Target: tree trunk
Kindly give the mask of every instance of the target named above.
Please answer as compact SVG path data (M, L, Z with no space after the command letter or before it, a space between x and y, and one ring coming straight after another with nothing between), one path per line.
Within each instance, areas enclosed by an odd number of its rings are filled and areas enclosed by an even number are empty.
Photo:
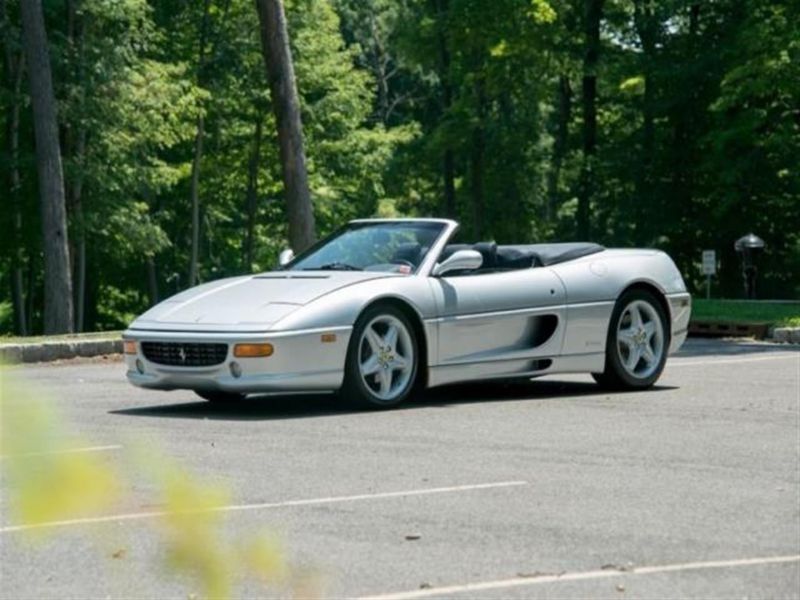
M444 195L444 206L445 216L451 219L456 219L456 203L455 180L455 156L452 149L448 148L444 150L443 163Z
M146 266L148 286L148 294L151 307L159 302L159 294L157 272L155 257L151 256L146 256Z
M9 165L7 186L9 191L12 228L12 244L13 250L11 258L11 293L15 330L18 335L28 335L26 313L24 283L24 267L25 263L24 240L22 229L22 210L20 194L21 180L19 166L19 135L21 104L21 96L24 68L24 56L18 49L18 39L11 39L5 0L0 0L0 26L7 34L3 37L5 78L11 93L6 122L6 139Z
M580 239L588 240L590 236L590 219L591 201L595 192L595 163L597 127L596 99L597 95L597 70L600 48L600 27L604 0L584 0L584 29L585 41L582 84L583 130L583 153L577 213L577 234Z
M257 212L258 186L258 169L260 164L263 123L263 116L260 110L257 110L252 151L248 167L248 179L246 209L247 219L244 243L243 264L244 271L249 273L252 269L254 258L255 234L255 228Z
M547 180L547 189L546 218L550 223L554 218L560 202L559 185L563 161L566 154L569 132L569 123L571 119L572 97L572 91L568 77L563 75L559 77L556 93L556 103L555 120L553 131L554 138L551 164Z
M19 148L20 100L24 69L24 63L22 53L16 59L10 45L6 45L6 63L8 79L12 85L13 93L9 108L9 114L7 122L7 138L9 159L10 163L8 187L11 201L14 247L11 278L12 290L12 301L16 331L20 336L28 335L28 331L25 306L24 281L24 271L25 257L23 248L24 242L22 228L22 211L20 193Z
M29 334L32 334L34 330L34 314L36 305L36 293L38 288L37 283L37 270L34 264L34 260L32 258L27 261L27 276L26 313L27 319L26 328Z
M704 104L700 101L698 88L690 85L685 100L676 107L671 117L673 123L671 155L672 159L670 183L669 210L681 216L678 226L684 236L694 236L696 231L680 223L698 223L707 217L697 211L702 209L693 201L694 191L694 171L698 157L697 144L695 137L697 128L696 118L704 109ZM701 4L694 1L689 8L689 37L685 55L681 58L689 68L696 68L704 50L701 46L701 41L699 33ZM690 257L685 254L689 251L684 251L684 256L677 255L676 260L688 264Z
M478 127L473 131L472 140L472 148L470 160L470 173L471 177L470 182L472 201L472 215L473 235L476 239L480 240L483 234L483 212L484 208L483 189L483 184L484 154L485 146L484 133L482 127Z
M295 79L284 8L281 0L255 0L259 18L262 49L277 127L279 147L289 226L289 243L297 254L310 246L316 239L314 214L310 195L304 148L299 99Z
M370 32L374 46L373 67L373 71L376 77L377 93L377 103L380 116L381 122L388 126L389 111L390 106L389 97L389 78L387 74L387 67L389 63L389 59L382 44L377 28L375 13L371 11L369 19Z
M57 125L56 102L53 90L51 69L41 0L26 0L20 3L21 9L24 51L26 56L33 113L42 219L42 226L45 266L44 330L46 334L72 332L73 326L72 284L71 278L63 175Z
M195 140L190 182L190 207L191 221L190 244L190 261L187 286L191 287L198 284L200 220L199 216L200 208L199 189L200 173L203 151L204 131L204 117L202 112L197 120ZM206 47L208 35L210 12L210 0L204 0L199 42L197 74L196 78L198 86L202 86L204 78Z
M654 183L653 171L655 134L654 93L655 86L653 78L658 26L655 18L653 2L649 0L634 0L634 22L642 49L640 60L645 85L642 106L643 121L641 135L642 149L636 181L636 197L634 201L635 236L634 243L638 246L648 244L653 234L649 227L645 207L653 205Z
M65 177L65 195L67 199L68 210L74 217L70 251L73 273L75 328L77 332L83 331L85 323L86 249L85 217L82 202L84 160L86 148L87 132L81 121L84 114L84 98L87 93L85 77L83 28L79 13L80 0L68 0L66 4L67 14L67 37L71 53L71 59L75 62L76 74L75 84L80 91L79 101L80 105L77 125L70 123L62 124L65 132L63 151L64 159L72 163L72 177Z
M693 117L697 110L698 103L696 93L690 89L688 96L688 101L681 106L673 113L672 150L671 197L678 210L685 211L692 209L692 178L695 144L692 134L693 126ZM700 52L698 35L700 8L699 3L693 3L690 8L688 56L683 59L691 64L695 64ZM695 222L693 218L688 222Z
M434 0L437 19L437 33L439 53L440 73L442 92L442 113L446 119L452 104L452 85L450 79L450 66L451 62L447 39L447 14L449 9L448 0ZM456 218L455 169L455 156L452 148L446 145L443 154L443 160L444 212L447 217Z
M485 112L486 98L483 80L478 78L475 85L477 121L472 133L472 145L470 161L470 182L472 201L473 234L478 241L483 236L484 209L484 161L486 141L485 124Z
M199 188L200 166L202 158L204 133L204 118L202 114L198 116L190 183L191 238L190 247L190 265L188 277L188 287L192 287L198 283L199 254L199 234L200 224L199 211L200 213Z
M82 191L83 179L82 174L78 173L73 184L71 204L74 211L77 232L76 255L73 260L75 264L75 284L76 288L75 299L75 330L79 332L84 331L85 323L86 279L86 223L82 200ZM77 143L76 156L82 159L85 146L86 133L83 129L79 134L79 138Z
M86 281L86 244L85 235L81 235L77 245L77 257L76 271L77 281L76 310L76 331L80 332L84 331L85 321ZM78 217L79 223L79 227L84 228L85 224L82 208Z
M83 331L85 323L86 249L86 221L82 201L83 175L82 171L85 152L87 132L81 124L77 133L73 158L76 167L76 173L70 189L70 205L75 218L75 234L76 239L75 246L76 252L73 258L75 278L75 329L79 332Z

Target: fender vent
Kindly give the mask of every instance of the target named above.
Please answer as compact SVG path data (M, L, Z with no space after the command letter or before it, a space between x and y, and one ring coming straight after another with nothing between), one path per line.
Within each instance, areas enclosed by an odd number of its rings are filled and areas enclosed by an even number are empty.
M555 315L542 315L531 318L532 326L529 346L533 348L541 346L551 338L557 327L559 318Z
M529 366L529 371L539 371L547 369L552 365L552 359L538 359L532 361Z

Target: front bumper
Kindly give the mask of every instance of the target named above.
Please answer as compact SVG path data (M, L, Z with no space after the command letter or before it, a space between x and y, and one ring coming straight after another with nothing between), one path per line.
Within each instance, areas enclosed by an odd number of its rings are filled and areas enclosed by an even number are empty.
M136 354L125 354L128 381L137 386L151 389L168 390L178 389L211 390L244 393L287 391L332 391L340 388L343 380L345 359L352 327L336 327L334 328L270 333L238 333L174 332L130 329L123 333L123 340L137 341ZM144 341L187 343L223 343L228 345L227 356L222 363L212 366L178 366L159 364L146 359L140 343ZM249 343L268 342L274 346L274 353L270 357L238 358L232 354L235 343ZM235 362L239 369L231 367Z
M687 292L681 293L669 294L666 296L669 304L671 319L671 341L669 351L670 354L678 351L687 338L689 322L691 314L691 295Z

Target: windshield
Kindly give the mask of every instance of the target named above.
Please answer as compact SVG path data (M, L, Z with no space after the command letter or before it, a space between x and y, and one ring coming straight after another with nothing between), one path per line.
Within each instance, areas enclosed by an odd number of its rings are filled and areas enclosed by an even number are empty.
M445 227L444 223L428 222L397 221L399 222L371 222L351 223L317 244L291 262L285 269L292 270L360 270L394 272L408 274L415 273L432 245Z

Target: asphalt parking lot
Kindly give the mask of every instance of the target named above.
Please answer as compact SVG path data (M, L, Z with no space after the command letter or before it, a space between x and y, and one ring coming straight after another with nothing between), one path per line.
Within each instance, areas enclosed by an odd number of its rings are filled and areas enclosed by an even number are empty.
M94 452L113 465L123 464L131 447L141 444L158 449L203 480L228 486L232 503L225 512L225 534L234 537L262 528L277 534L297 571L311 573L327 597L586 598L800 598L800 352L796 346L692 340L672 359L656 388L643 393L608 393L597 388L589 376L552 376L524 385L471 385L434 391L400 409L388 412L350 412L327 396L255 397L238 406L219 407L197 400L190 392L144 392L125 383L122 363L77 362L15 368L16 372L40 385ZM196 591L196 584L164 573L152 525L158 505L151 485L134 479L126 494L126 508L119 513L48 528L49 536L35 544L8 519L4 475L0 528L0 598L185 598ZM287 590L250 581L237 589L237 596L258 597L289 594Z

